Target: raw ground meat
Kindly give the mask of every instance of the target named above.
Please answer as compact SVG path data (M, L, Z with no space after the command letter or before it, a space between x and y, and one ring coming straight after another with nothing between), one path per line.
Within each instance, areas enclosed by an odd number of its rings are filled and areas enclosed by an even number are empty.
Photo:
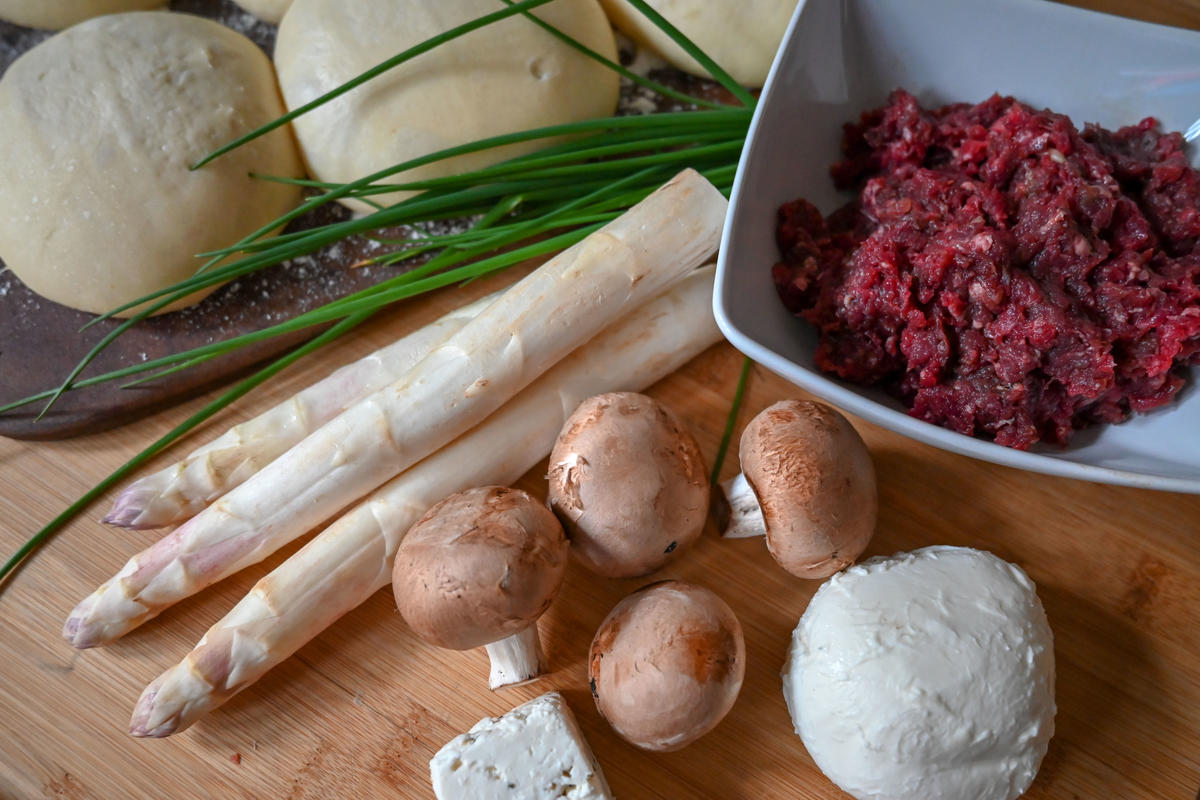
M883 107L844 127L843 160L831 168L838 187L859 189L856 200L825 219L804 199L780 207L777 234L782 260L772 271L784 305L819 328L818 367L853 382L881 385L901 399L916 418L1023 450L1039 440L1065 445L1075 430L1097 422L1113 422L1169 402L1184 382L1187 366L1200 360L1200 177L1188 164L1180 134L1162 133L1153 117L1113 132L1089 124L1080 133L1067 117L996 95L978 105L959 104L923 110L912 95L898 89Z

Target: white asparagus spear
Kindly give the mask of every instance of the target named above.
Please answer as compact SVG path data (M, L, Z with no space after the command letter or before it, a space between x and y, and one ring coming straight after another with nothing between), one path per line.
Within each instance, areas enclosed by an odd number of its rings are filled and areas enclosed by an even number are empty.
M685 170L629 211L554 258L519 282L396 382L357 403L170 534L136 556L75 608L64 625L64 638L79 648L107 643L157 615L168 606L261 559L477 424L574 348L696 266L717 247L727 203L715 187L693 170Z
M494 294L455 310L363 358L342 367L273 408L224 432L221 436L191 452L180 461L133 483L118 496L103 522L127 528L140 529L161 527L186 520L241 483L348 407L399 378L497 298Z
M141 695L131 719L132 735L162 737L179 731L241 691L391 580L393 559L402 537L427 508L452 493L480 485L513 483L547 454L566 419L585 398L606 391L640 390L676 369L720 338L711 310L713 269L708 266L614 325L565 359L476 428L394 479L325 530L258 583L223 619L210 628L191 653L152 682Z

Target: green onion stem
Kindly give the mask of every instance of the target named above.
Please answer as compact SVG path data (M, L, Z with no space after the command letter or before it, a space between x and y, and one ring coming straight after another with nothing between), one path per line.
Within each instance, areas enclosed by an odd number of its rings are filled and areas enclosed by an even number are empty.
M714 462L710 483L715 486L719 481L721 470L733 437L737 419L743 400L745 390L754 363L748 356L744 360L722 436Z
M35 419L35 421L41 420L61 395L73 386L75 380L91 361L113 341L135 324L164 308L173 301L173 297L167 297L150 305L145 309L125 320L101 339L68 374L58 387L52 390L46 403ZM186 292L179 296L187 296Z
M379 290L383 284L330 303L281 323L220 342L204 345L187 351L188 357L194 358L212 353L219 354L231 349L229 345L240 347L277 336L332 322L349 315L376 310L387 304L452 284L464 278L485 275L524 260L560 250L573 244L602 225L594 224L446 272L413 280L411 272L392 280L397 282ZM177 355L167 357L158 361L181 357Z
M662 127L677 131L687 129L704 129L716 125L743 123L748 125L749 115L745 109L696 112L672 112L642 117L612 117L572 122L491 137L438 151L391 166L351 182L339 185L327 193L310 199L244 237L232 246L212 252L212 258L198 269L198 273L207 271L223 257L241 249L309 212L395 174L457 156L516 143L588 133L615 131L633 134ZM166 294L180 287L176 285L128 302L91 320L84 328L134 307L152 298ZM552 146L514 160L558 150ZM574 146L573 141L557 147ZM410 198L398 206L419 198Z
M616 72L621 76L646 87L663 96L701 107L715 108L728 107L723 104L688 95L633 72L603 56L539 17L527 11L521 11L522 15L528 19L578 51ZM512 6L515 0L501 0L507 5Z
M494 166L458 175L394 184L372 184L356 191L352 196L360 199L367 193L376 194L434 189L463 184L472 185L497 177L514 174L527 175L535 168L570 164L574 166L593 166L574 163L581 160L639 151L649 151L706 141L719 140L729 142L741 138L732 135L730 130L722 126L712 130L647 138L633 138L617 143L610 143L537 158L506 161ZM273 182L298 185L310 188L335 189L344 184L253 173L253 177ZM745 126L737 126L737 132L744 134ZM620 161L607 163L626 163Z
M192 169L198 169L222 155L277 128L306 113L350 91L373 78L421 54L479 28L545 4L552 0L522 0L506 8L482 16L430 38L380 63L328 92L225 145L201 159Z
M344 320L244 380L212 401L162 437L119 467L36 533L0 567L0 592L8 585L6 578L30 555L49 539L56 532L110 488L117 484L139 467L199 425L296 361L337 338L369 317L366 313Z
M751 109L755 107L756 101L752 94L743 87L684 34L654 9L644 0L628 0L629 3L667 35L706 70L711 76L732 94L747 108Z
M168 366L190 359L215 357L245 344L287 331L276 326L264 330L272 333L256 332L100 375L71 383L80 387ZM320 235L318 240L312 241L311 234L308 242L293 242L283 253L272 256L264 255L238 261L202 276L198 276L183 283L174 295L166 298L166 302L202 287L227 280L291 257L315 250L327 243L328 236ZM539 234L555 227L563 227L571 221L558 221L557 216L537 219L538 225L522 224L492 231L492 235L504 234L504 241L492 241L486 250L522 238ZM384 282L342 300L356 299L369 293L383 292L399 283L406 283L417 277L410 272ZM0 413L46 398L55 399L60 392L53 390L35 394L0 407ZM648 194L657 184L652 184L599 207L610 207L631 204ZM576 220L581 223L609 221L614 215L585 215ZM137 317L128 321L108 335L113 338L135 321ZM570 204L569 208L583 205L592 195ZM453 259L459 261L479 253L482 249ZM619 187L619 182L602 184L610 190ZM92 350L96 354L106 342L102 341ZM379 223L359 223L356 228ZM350 233L340 232L336 238L343 238ZM433 267L445 266L447 262L437 262ZM337 307L335 301L325 307ZM515 234L520 230L524 230L522 237ZM324 229L318 229L318 234L325 234ZM410 251L404 255L416 255Z
M663 95L706 110L584 120L485 138L411 159L343 184L286 177L264 177L322 191L227 247L199 255L205 260L191 277L98 316L85 327L146 305L101 338L56 388L0 407L0 413L46 398L39 420L68 389L151 372L124 385L134 387L271 337L328 325L322 332L235 385L115 471L37 533L0 568L0 592L21 562L87 505L166 447L283 369L369 318L375 311L403 299L452 284L464 284L524 260L553 253L577 243L650 193L669 175L690 165L728 196L736 167L729 162L742 147L756 99L643 0L629 1L693 57L745 107L741 108L692 96L636 74L587 47L529 12L553 0L503 0L505 7L433 37L386 60L315 99L211 152L191 168L197 169L233 149L275 129L408 60L481 27L520 14L590 58ZM396 263L433 250L441 251L418 267L274 326L88 378L78 377L100 352L131 326L191 293L315 251L344 238L441 219L480 216L467 231L403 240L376 239L403 247L367 262ZM466 174L389 184L388 179L425 165L486 150L540 140L546 146ZM272 235L324 204L354 198L376 209L373 213L312 228ZM712 477L715 482L727 449L750 370L750 360L745 361ZM414 189L420 193L386 206L370 198ZM485 255L507 245L513 250Z
M584 214L563 218L555 227L565 228L580 225L585 225L598 222L603 223L610 222L620 216L621 212L616 211L602 213ZM412 250L386 254L373 258L370 263L375 263L387 265L401 263L416 257L432 249L439 249L445 246L457 246L453 243L432 245L428 248L416 248Z
M522 180L535 180L585 175L627 174L629 169L648 164L684 162L707 155L740 151L744 143L741 139L723 141L713 144L630 157L621 160L592 162L581 164L567 164L559 166L533 167L519 172ZM392 185L382 188L384 192L399 191L417 191L474 186L479 182L473 174L461 176L452 176ZM481 178L487 180L498 176L486 175Z
M228 350L222 350L218 352L211 352L203 355L185 359L180 361L177 357L173 357L172 361L178 361L174 365L148 375L143 376L120 385L120 389L131 389L159 380L172 374L178 373L226 354Z
M476 187L469 187L431 198L421 195L365 217L353 219L316 229L271 249L189 278L169 288L132 302L129 306L155 300L150 307L127 320L105 336L84 356L59 387L52 392L39 417L45 414L63 392L72 387L79 374L108 345L132 325L159 309L193 292L295 257L308 254L330 243L351 235L414 220L431 211L444 211L467 202L503 196L517 190L527 191L545 186L548 179L579 175L596 175L596 167L603 167L606 163L622 164L627 168L641 164L680 162L704 156L730 152L742 145L735 141L613 162L581 165L585 170L562 167L541 171L556 173L521 181L500 182ZM613 168L605 168L604 175L613 172Z

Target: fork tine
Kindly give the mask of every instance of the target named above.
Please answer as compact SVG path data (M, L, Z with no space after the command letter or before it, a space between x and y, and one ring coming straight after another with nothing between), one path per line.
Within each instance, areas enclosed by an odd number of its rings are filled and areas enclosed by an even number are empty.
M1184 134L1185 141L1192 141L1199 137L1200 137L1200 119L1198 119L1192 123Z

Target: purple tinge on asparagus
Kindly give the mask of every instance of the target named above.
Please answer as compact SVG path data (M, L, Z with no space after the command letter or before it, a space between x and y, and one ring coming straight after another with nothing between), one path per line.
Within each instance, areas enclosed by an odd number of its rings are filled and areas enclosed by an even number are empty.
M131 559L122 570L76 607L64 626L64 636L78 648L103 644L142 624L175 602L263 558L477 424L573 349L701 263L717 246L727 204L719 192L698 173L686 170L626 213L557 256L514 286L400 379L349 408L157 544Z
M341 518L259 582L224 618L214 625L183 660L163 673L144 690L131 717L130 732L136 736L162 737L176 733L241 691L390 581L394 556L403 535L428 507L455 491L486 484L511 484L548 453L564 421L584 399L600 392L642 389L676 369L720 338L711 310L712 268L700 270L579 348L477 427L389 482Z
M342 367L273 408L238 425L164 469L135 481L117 497L103 522L117 526L138 529L162 527L189 519L353 404L398 379L495 300L497 295L490 295L455 310L359 360Z

